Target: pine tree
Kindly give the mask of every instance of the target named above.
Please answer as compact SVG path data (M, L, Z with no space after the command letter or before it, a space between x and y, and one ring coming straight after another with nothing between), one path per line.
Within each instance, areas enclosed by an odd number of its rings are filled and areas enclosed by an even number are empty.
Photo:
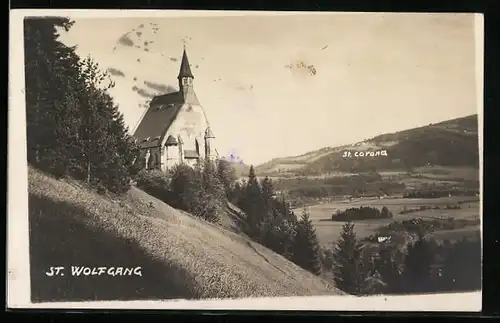
M354 224L350 222L343 225L341 236L335 247L333 254L334 263L333 278L335 283L338 288L350 294L357 295L363 294L366 277L364 267L363 269L362 246L358 241L354 229Z
M237 206L239 206L243 190L242 188L242 184L238 181L237 180L234 184L234 185L229 194L229 196L228 198L230 202Z
M73 94L80 87L79 59L72 48L66 46L58 41L58 27L68 31L73 22L65 18L43 18L27 18L24 22L25 31L24 35L25 49L26 102L28 162L53 173L58 176L62 176L68 173L75 163L73 155L77 153L72 141L77 135L78 115L77 111L78 99Z
M213 198L217 200L217 201L221 203L226 201L227 197L226 196L226 191L224 183L221 180L218 173L217 165L211 161L207 159L202 161L203 167L202 165L201 171L203 176L204 186L205 191Z
M408 246L407 253L405 259L403 277L406 291L418 293L421 292L425 292L429 290L430 278L430 268L434 259L434 255L431 249L429 242L425 240L424 235L419 232L417 241L411 245Z
M448 290L462 291L467 290L476 290L481 289L482 272L481 243L480 238L476 241L470 241L464 237L461 241L457 241L447 248L445 258L443 269L443 287Z
M308 213L304 208L301 218L297 224L293 248L293 254L292 259L294 263L316 275L321 275L321 268L320 249L315 230Z
M275 193L273 185L271 180L266 176L262 182L262 195L263 203L266 209L268 210L272 210L274 197L275 197Z
M82 72L85 82L85 87L81 94L84 99L84 103L80 105L82 118L81 136L83 145L83 158L87 166L86 175L87 182L97 183L114 192L122 192L128 189L131 177L129 173L134 157L135 152L122 117L112 99L106 91L115 86L111 80L105 81L110 78L108 74L100 71L99 66L92 58L88 57L83 61Z
M216 168L217 176L222 184L227 198L230 199L231 195L236 179L236 174L235 170L228 161L221 159L217 160Z
M389 218L393 216L392 215L391 213L386 206L384 206L381 211L381 217L385 218Z
M248 231L249 235L256 239L260 239L260 225L262 221L263 204L262 193L261 188L256 176L254 169L252 164L249 171L248 181L245 188L244 197L242 207L247 216L247 221Z
M99 71L98 65L89 58L82 62L73 48L66 46L58 41L58 27L68 31L72 24L70 20L63 18L27 18L25 22L25 59L28 162L57 176L69 175L106 188L115 192L123 192L129 188L129 168L133 151L123 120L111 98L106 92L107 88L102 86L107 75Z
M401 278L403 257L397 246L390 246L382 244L379 248L379 258L376 260L375 265L377 271L380 275L381 280L385 283L385 288L381 291L384 293L391 293L398 292L400 287L400 280Z

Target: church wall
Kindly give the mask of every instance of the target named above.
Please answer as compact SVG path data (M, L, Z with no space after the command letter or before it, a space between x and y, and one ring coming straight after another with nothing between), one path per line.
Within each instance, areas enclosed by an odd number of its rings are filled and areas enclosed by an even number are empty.
M163 168L161 169L165 171L171 168L180 161L179 158L179 147L177 146L167 146L169 147L165 147L165 155L164 153L165 159L165 163Z
M165 142L169 135L173 135L176 139L180 135L183 141L184 149L187 150L195 150L196 148L195 140L198 140L200 156L204 158L205 146L205 138L204 140L205 131L208 126L208 124L202 107L198 105L193 105L185 104L179 111L175 119L172 123L164 137ZM164 145L163 141L162 145Z

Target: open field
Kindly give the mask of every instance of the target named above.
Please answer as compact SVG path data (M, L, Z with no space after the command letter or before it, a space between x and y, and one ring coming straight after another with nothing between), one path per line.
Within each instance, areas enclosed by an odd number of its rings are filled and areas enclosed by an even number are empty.
M428 166L426 167L420 167L413 170L417 173L420 173L427 178L431 178L439 180L451 180L458 179L468 181L479 181L479 169L472 167L454 167L446 166L448 167L440 166Z
M381 208L385 205L393 215L393 219L375 219L354 221L357 235L360 239L375 233L380 226L386 225L394 221L408 220L414 218L443 218L452 217L456 219L479 219L479 202L477 197L445 197L447 198L427 199L414 199L396 198L374 199L359 199L350 201L346 200L318 204L307 207L314 225L315 225L318 237L322 245L328 245L338 240L344 223L331 221L331 217L332 213L354 207L368 206L372 207ZM473 235L477 228L470 227L450 232L435 233L436 237L450 237L450 239L458 239L465 235ZM411 209L420 207L421 206L439 206L441 209L417 211L405 214L397 214L405 208ZM450 209L442 209L448 204L455 205L461 202L461 209L452 210ZM300 214L300 209L296 209L297 214Z
M241 297L339 295L344 294L324 280L300 268L283 257L237 233L209 223L177 210L134 187L123 197L106 197L85 189L82 185L71 181L59 180L29 167L30 260L32 301L121 300L190 298L234 298ZM78 278L67 276L57 279L44 275L49 266L66 266L68 272L70 266L142 267L143 275L130 277L88 276Z

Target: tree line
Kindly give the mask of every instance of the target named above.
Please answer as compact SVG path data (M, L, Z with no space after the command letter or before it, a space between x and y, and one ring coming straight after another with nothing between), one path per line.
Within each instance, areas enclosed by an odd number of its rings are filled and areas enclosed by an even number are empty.
M406 246L389 241L375 244L366 244L357 239L353 222L347 222L343 227L342 235L332 249L323 249L322 254L323 266L332 272L336 286L344 291L354 295L389 294L428 293L451 291L472 291L481 289L481 240L469 240L465 237L461 240L454 242L445 240L441 243L419 232L415 241Z
M108 74L100 70L99 65L91 57L81 58L77 55L75 47L68 47L59 41L59 30L68 31L74 23L67 18L51 17L42 18L25 18L24 23L26 115L27 133L27 155L28 163L58 177L69 176L83 180L102 191L123 192L129 188L131 176L134 172L133 163L137 150L130 137L122 115L107 91L114 86Z
M158 170L141 170L134 178L138 187L142 189L149 194L178 209L188 212L197 217L213 223L220 223L222 213L223 213L232 192L232 185L235 180L234 170L227 161L223 160L210 161L208 160L200 160L192 167L185 164L177 164L166 172Z
M386 206L383 206L381 210L373 207L368 207L362 206L358 208L351 207L353 208L348 208L344 210L335 212L332 216L332 221L350 221L368 219L385 219L392 218L393 214L390 212Z

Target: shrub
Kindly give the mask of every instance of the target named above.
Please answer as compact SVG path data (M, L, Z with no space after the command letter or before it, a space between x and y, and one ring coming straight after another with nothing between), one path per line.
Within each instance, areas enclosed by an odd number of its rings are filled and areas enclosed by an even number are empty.
M166 174L158 170L142 170L136 175L135 179L137 183L137 186L149 194L169 204L175 204L174 201L173 195L170 189L170 180Z

